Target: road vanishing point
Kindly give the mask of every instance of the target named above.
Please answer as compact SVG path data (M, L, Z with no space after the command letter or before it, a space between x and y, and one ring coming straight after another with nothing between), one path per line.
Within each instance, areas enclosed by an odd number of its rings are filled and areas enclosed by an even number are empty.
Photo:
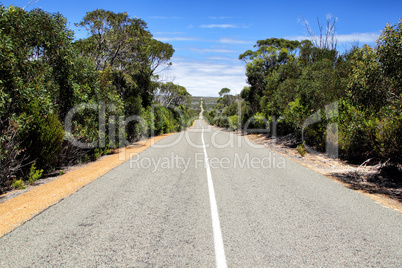
M201 118L187 131L170 135L65 199L50 207L13 231L0 238L0 267L402 267L402 215L394 210L381 206L371 199L305 167L231 132L221 131L208 125Z

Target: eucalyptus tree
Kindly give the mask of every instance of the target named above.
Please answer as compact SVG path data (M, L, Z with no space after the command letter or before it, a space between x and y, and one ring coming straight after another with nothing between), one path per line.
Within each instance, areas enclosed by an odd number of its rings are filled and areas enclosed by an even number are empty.
M83 20L76 25L81 27L89 33L89 37L76 42L76 46L85 54L93 59L96 65L97 70L103 71L109 68L112 70L114 79L113 83L125 101L134 97L140 97L142 106L149 106L152 101L152 94L156 87L152 80L153 77L158 68L161 69L170 65L169 61L174 52L173 47L169 44L158 41L152 38L152 34L148 31L146 22L138 18L130 18L127 13L117 13L100 9L98 9L87 13Z
M185 87L178 85L175 84L171 82L166 82L168 83L159 83L155 95L157 102L168 108L172 106L184 105L189 103L191 94L187 91Z
M284 65L296 57L301 44L299 41L295 41L283 39L271 38L272 39L259 40L255 46L258 49L254 51L248 50L239 56L239 59L246 62L246 69L247 81L250 86L247 90L247 93L240 94L246 98L246 101L250 103L253 113L255 113L261 109L260 101L263 96L270 98L276 89L278 84L277 76L277 72L280 66Z

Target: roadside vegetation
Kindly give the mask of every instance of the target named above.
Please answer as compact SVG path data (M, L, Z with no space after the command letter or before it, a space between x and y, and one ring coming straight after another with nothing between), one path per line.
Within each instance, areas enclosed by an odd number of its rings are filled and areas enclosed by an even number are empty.
M43 175L52 173L64 166L90 161L98 158L114 149L150 136L182 130L191 124L197 112L189 108L190 95L184 87L170 83L161 83L156 72L168 67L175 49L169 44L155 40L147 28L146 22L137 18L132 18L126 13L115 13L104 10L96 10L87 13L78 26L88 33L88 38L75 40L73 32L68 28L66 19L59 13L49 13L39 9L29 11L13 6L7 7L0 5L0 193L12 187L23 188L23 182L33 183ZM77 109L73 115L70 132L65 133L66 118L73 107ZM68 141L67 136L80 142L94 144L86 148L78 148ZM135 115L142 120L123 121ZM124 140L118 135L124 132ZM105 142L97 142L101 136ZM83 104L94 106L84 108Z
M368 45L354 46L349 50L342 53L338 51L333 29L334 21L329 20L327 24L327 32L321 32L317 37L310 30L311 40L297 41L273 38L256 41L255 50L249 50L240 55L239 59L245 62L248 86L243 89L239 95L231 95L229 89L222 89L219 93L220 97L216 106L204 112L204 116L211 124L235 130L254 129L293 140L294 148L298 145L300 149L307 146L321 152L325 152L328 135L327 126L337 126L338 130L339 158L356 163L370 161L381 165L385 169L395 170L401 167L402 159L402 21L395 25L387 25L383 30L374 48ZM308 126L304 123L310 118L312 122L315 113L316 121ZM312 29L307 24L307 29Z

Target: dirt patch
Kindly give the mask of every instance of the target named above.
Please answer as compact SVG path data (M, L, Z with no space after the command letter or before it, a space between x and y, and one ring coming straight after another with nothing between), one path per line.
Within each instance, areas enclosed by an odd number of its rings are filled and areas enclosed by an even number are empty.
M378 203L402 213L402 190L401 179L398 174L381 174L379 165L371 166L367 163L360 165L354 165L338 159L333 159L323 154L313 154L307 153L303 158L298 152L294 143L288 139L273 139L264 135L249 134L245 136L252 141L268 148L284 156L332 179L340 183L349 188L359 192L373 199Z
M35 185L23 190L13 191L1 196L3 201L0 205L0 237L11 231L47 208L52 205L69 196L80 189L108 172L128 160L133 156L143 151L155 143L172 134L168 134L155 137L132 145L116 151L115 154L105 156L96 161L77 167L70 168L66 174L56 177L40 180Z

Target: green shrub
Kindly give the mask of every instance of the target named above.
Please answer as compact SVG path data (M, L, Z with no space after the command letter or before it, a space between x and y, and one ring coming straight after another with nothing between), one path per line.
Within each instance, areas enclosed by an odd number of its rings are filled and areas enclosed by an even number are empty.
M169 109L165 107L161 106L155 106L154 109L155 127L154 131L155 135L159 135L163 134L177 131L178 128L179 130L179 123L174 117L173 112Z
M218 116L216 119L215 124L219 127L226 128L230 127L229 126L228 118L224 116Z
M307 152L306 147L305 149L304 141L303 144L301 144L297 146L297 150L302 157L304 157Z
M233 130L237 130L238 128L239 121L238 123L239 118L238 115L233 115L229 117L229 128Z
M253 129L265 129L269 128L268 123L268 121L263 113L259 112L258 112L255 114L249 119L249 123L248 128L249 130L253 131Z
M4 128L0 125L0 165L1 169L0 176L0 193L2 193L4 189L8 188L10 185L12 177L19 172L26 157L23 154L23 150L21 147L21 141L18 137L19 128L22 127L18 123L12 119L9 123L8 127Z
M367 114L354 106L353 106L349 100L341 99L339 102L339 145L341 156L344 158L354 162L359 163L367 159L367 158L375 156L376 133L378 130L378 119L372 114Z
M39 170L36 168L35 163L33 163L30 168L30 170L28 180L29 184L34 184L34 182L38 180L42 176L43 172L43 169L39 169Z
M96 161L97 159L98 161L99 157L100 159L103 153L103 150L100 148L95 148L92 156L92 160Z
M87 154L86 154L80 159L80 163L83 164L88 163L91 159L89 155Z
M297 135L301 135L301 132L304 121L308 118L309 113L312 113L310 112L308 107L307 107L302 103L301 98L296 98L295 100L289 103L286 107L284 111L285 121L286 127L290 129L290 131L296 134Z
M102 153L103 155L107 155L111 153L111 149L109 147L105 147Z
M12 183L12 187L15 189L25 189L26 187L25 188L24 183L22 179L18 179L20 180L14 180Z
M138 96L131 96L126 99L124 103L125 107L125 112L127 116L139 116L141 115L142 107L142 101L140 97ZM129 141L133 142L133 141L137 140L141 133L141 129L139 125L141 123L137 121L132 121L127 124L126 129L127 137Z
M151 107L147 107L146 110L144 107L142 110L142 118L145 120L140 124L142 136L146 137L150 137L152 133L155 129L155 114L151 112Z
M395 110L393 110L385 116L382 116L377 125L375 135L375 144L376 154L382 158L385 161L389 159L391 163L402 163L402 114Z
M25 154L29 155L29 161L35 161L39 169L40 168L48 168L54 165L57 161L58 156L61 149L64 136L64 129L62 125L55 114L44 114L40 109L38 101L34 101L27 105L27 112L23 115L27 120L25 129L20 134L20 138L23 142L23 146L26 150Z

